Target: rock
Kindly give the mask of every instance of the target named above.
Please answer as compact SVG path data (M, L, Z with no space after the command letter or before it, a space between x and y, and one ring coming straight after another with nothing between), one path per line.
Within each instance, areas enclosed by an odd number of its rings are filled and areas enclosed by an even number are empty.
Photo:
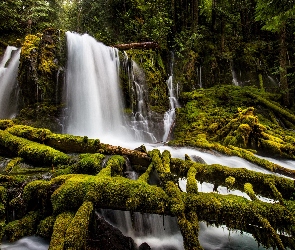
M191 156L191 159L196 162L199 163L206 164L206 163L203 159L202 157L196 155L192 155L194 156Z
M151 250L151 247L145 242L143 243L139 246L138 250Z
M114 227L107 222L102 216L97 213L96 212L95 217L96 223L91 223L96 226L94 227L90 231L90 238L86 244L90 247L86 249L97 250L135 250L137 249L133 239L129 237L124 236L120 230ZM145 249L149 249L147 248L142 248Z

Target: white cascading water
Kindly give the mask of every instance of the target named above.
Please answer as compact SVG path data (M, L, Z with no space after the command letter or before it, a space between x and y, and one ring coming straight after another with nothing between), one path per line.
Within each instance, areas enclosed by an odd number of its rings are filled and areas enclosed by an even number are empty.
M117 51L102 44L97 42L92 38L87 35L82 36L67 32L68 44L67 93L68 116L66 133L80 135L85 135L100 139L104 138L106 142L112 144L114 138L121 135L124 125L124 121L122 115L121 97L118 80L118 60ZM156 215L146 215L144 219L140 214L132 218L129 212L116 211L112 216L116 219L112 222L123 231L126 235L132 237L138 245L145 241L154 249L171 249L183 250L182 236L179 231L173 229L175 224L175 218L165 218L164 228L163 221ZM247 234L240 235L240 233L228 232L225 228L206 227L206 225L201 223L200 241L204 249L261 249L252 237ZM244 167L255 171L268 172L240 158L220 155L212 155L188 148L176 149L164 146L159 146L160 152L166 149L171 152L172 157L184 158L184 154L200 156L209 164L217 163L231 167ZM175 117L175 109L178 105L173 88L173 79L172 73L167 82L169 90L170 109L166 114L166 122L165 134L162 140L166 141L172 124ZM133 149L146 141L136 143L135 145L131 138L127 143L121 139L114 144ZM214 187L210 184L204 183L198 187L203 192L212 192ZM108 94L102 91L107 87L101 85L108 84L108 91L114 91L115 99L111 98L104 98ZM108 112L116 114L117 119L104 119L104 113ZM180 180L180 187L185 191L186 180ZM228 190L224 187L219 187L218 192L227 194ZM248 198L246 194L238 191L232 191L233 194L244 196ZM152 150L156 145L145 144L148 150ZM132 220L137 222L137 229L133 229ZM139 87L136 94L140 97L142 94ZM145 230L145 226L141 225L149 225L148 233ZM107 131L108 137L103 136ZM138 113L141 108L138 104ZM239 242L248 242L241 245ZM214 230L214 237L211 235ZM114 104L115 100L119 102Z
M132 66L130 78L130 83L132 87L134 94L135 94L136 106L133 110L133 115L131 118L131 125L133 132L134 130L135 137L137 141L143 141L156 144L157 140L151 130L150 126L150 122L148 117L148 113L147 102L145 97L147 89L145 85L145 75L142 69L138 66L136 62L132 61Z
M162 141L166 143L169 139L169 137L175 121L175 119L176 113L175 115L176 110L179 106L176 96L174 92L173 81L173 75L170 75L167 81L167 84L169 92L169 109L164 115L164 133Z
M0 119L8 119L13 118L16 114L17 109L16 96L17 78L19 62L20 55L20 51L16 47L8 46L2 59L0 65Z
M106 143L113 144L113 139L119 137L116 145L133 149L145 142L137 142L136 144L130 139L124 141L122 134L127 134L127 138L132 138L129 133L125 133L121 131L128 131L124 126L124 120L122 116L122 110L121 97L118 80L118 60L117 51L97 42L86 34L82 36L67 32L68 44L67 89L66 94L67 114L66 132L77 135L85 135L95 138L104 139ZM117 226L124 234L133 238L138 245L145 241L154 249L172 249L183 250L182 237L178 229L174 218L165 215L164 224L162 216L156 215L143 215L136 213L133 218L129 212L117 211L110 222ZM228 231L225 227L213 227L201 222L199 238L201 244L205 250L221 249L226 250L234 250L265 249L257 244L251 235L244 233ZM235 168L235 167L244 168L265 173L269 172L241 158L222 155L213 155L189 148L176 148L146 144L147 151L157 147L160 151L169 150L174 158L184 158L185 154L201 157L207 164L219 164ZM1 249L48 249L48 244L43 242L39 248L34 247L42 241L28 236L15 243L4 243ZM267 159L290 169L295 169L295 161L280 161L269 158ZM198 187L201 192L213 192L213 184L204 183ZM222 194L230 193L225 187L219 187L217 191ZM180 180L179 184L182 190L186 190L186 180ZM232 194L243 196L250 199L245 193L237 191L231 191ZM23 248L23 242L33 247ZM112 118L108 117L108 113L112 113ZM174 96L173 91L170 96ZM171 85L173 80L171 76ZM105 84L108 86L100 86Z
M66 75L66 113L65 132L70 134L87 136L91 138L99 138L104 142L112 138L123 140L130 140L132 137L129 132L124 123L122 99L119 84L119 63L118 50L114 48L108 47L86 34L82 35L66 32L67 40L68 55Z

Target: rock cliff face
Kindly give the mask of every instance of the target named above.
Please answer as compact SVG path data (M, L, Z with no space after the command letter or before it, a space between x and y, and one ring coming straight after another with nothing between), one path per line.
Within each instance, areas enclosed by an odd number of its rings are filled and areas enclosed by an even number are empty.
M64 32L53 29L46 29L43 34L31 35L26 36L24 42L23 41L18 76L18 81L20 92L18 103L19 109L18 119L22 120L28 124L33 124L36 126L47 127L56 131L60 130L57 119L60 115L62 102L62 89L64 80L65 58L66 51L64 46L65 40Z

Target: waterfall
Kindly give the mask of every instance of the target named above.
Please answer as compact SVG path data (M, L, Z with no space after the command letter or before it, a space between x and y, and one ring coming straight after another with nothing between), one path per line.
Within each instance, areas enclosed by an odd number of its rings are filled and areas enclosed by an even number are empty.
M177 99L174 93L173 81L173 77L171 74L167 81L167 84L169 92L169 109L164 115L164 131L163 142L167 142L169 139L169 137L175 121L175 112L177 107L178 109L179 105Z
M0 119L8 118L12 118L16 115L17 109L16 97L17 95L17 76L19 63L20 53L20 49L10 46L8 46L2 59L0 65Z
M232 60L230 64L232 75L232 83L236 86L240 86L239 83L236 72L234 68L234 64Z
M117 50L104 45L87 35L79 35L67 31L68 51L68 57L66 75L66 90L65 94L66 108L65 113L66 117L65 132L105 140L109 143L112 138L120 138L119 143L110 143L131 148L136 148L131 143L135 137L131 135L139 131L150 131L150 124L145 120L148 116L148 110L145 103L145 89L142 83L143 74L137 65L132 62L130 74L130 85L129 89L136 97L136 101L133 105L133 120L131 120L132 129L130 129L124 119L123 112L123 105L119 82L119 59ZM172 249L183 250L182 237L174 218L167 216L162 221L164 216L118 211L103 210L102 214L112 224L116 226L127 236L131 236L138 245L145 241L154 249ZM205 227L204 223L200 223L202 229L199 238L204 249L248 249L249 244L256 245L253 238L243 234L231 232L229 236L224 234L225 230L221 228ZM266 171L238 157L221 156L208 154L194 149L182 148L175 149L168 147L162 146L157 148L161 151L168 149L174 158L184 158L184 154L201 156L209 164L217 163L231 167L243 167L257 171L265 172ZM169 92L169 101L170 109L164 114L164 132L163 141L167 141L175 119L175 109L179 106L173 86L173 75L171 71L167 84ZM212 192L213 187L204 183L198 188L203 192ZM179 186L185 191L185 180L179 182ZM148 151L153 149L157 145L146 145ZM218 192L228 192L223 187L219 187ZM145 139L142 135L137 135L138 140ZM244 237L245 243L241 246L240 241ZM201 67L199 75L201 84ZM211 235L214 230L214 237ZM125 140L125 145L121 142ZM245 193L235 195L245 195ZM230 246L230 242L235 243Z
M149 118L149 113L147 99L148 94L147 89L145 78L145 74L143 70L139 67L137 63L131 60L131 67L129 76L130 80L129 81L130 87L135 103L132 108L131 127L135 134L136 141L143 141L153 143L157 142L157 140L152 132L150 119Z
M118 50L104 45L88 35L87 34L81 35L66 31L68 55L66 74L66 107L65 114L66 118L65 127L65 132L76 135L82 135L107 141L111 138L126 140L131 140L132 136L126 127L123 115L123 105L119 83L119 61Z

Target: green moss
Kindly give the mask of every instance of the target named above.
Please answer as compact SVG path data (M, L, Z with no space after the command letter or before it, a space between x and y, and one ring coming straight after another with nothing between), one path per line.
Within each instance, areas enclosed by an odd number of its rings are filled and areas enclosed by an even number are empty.
M16 220L8 223L5 227L5 236L6 234L8 240L10 241L14 241L19 239L25 236L29 236L35 234L38 223L39 216L38 212L30 212L28 215L19 220Z
M54 216L49 216L42 220L41 220L37 228L37 230L36 234L44 238L50 239L52 235L53 231L54 224L56 219Z
M289 199L293 196L294 185L293 181L289 179L275 176L270 174L265 174L249 170L242 168L231 168L223 166L216 164L209 165L197 163L190 162L172 158L171 171L179 171L178 173L179 177L186 177L190 168L194 167L196 170L196 179L200 182L206 182L211 183L218 187L219 186L226 186L231 185L231 189L236 189L244 192L244 183L251 183L253 186L256 193L265 197L276 199L276 195L274 195L273 191L270 187L269 182L272 182L279 192L283 195L284 199ZM181 169L181 172L178 170Z
M9 162L6 167L4 171L7 173L11 172L15 166L16 166L24 160L20 157L17 157L13 159L9 161Z
M22 45L21 56L29 58L31 55L31 53L35 53L35 52L38 48L41 39L40 36L32 35L27 35Z
M180 190L176 184L170 181L168 183L167 181L165 188L165 192L169 195L170 199L169 200L170 210L173 215L180 216L184 213L185 209L185 204L183 200L181 191Z
M154 169L154 167L152 163L151 163L147 170L138 178L138 181L146 182L147 183L151 173Z
M75 250L84 249L86 246L86 241L88 237L88 228L91 217L91 214L93 210L93 205L91 202L87 201L82 204L82 205L78 210L70 224L66 232L65 239L65 244L64 244L66 249L77 249Z
M253 187L251 183L245 183L244 188L245 192L251 199L253 201L257 200L257 198L253 189Z
M190 194L190 193L194 193L197 194L198 192L198 187L196 179L196 175L197 171L195 167L193 167L193 166L189 168L187 178L186 192Z
M69 158L66 154L47 146L34 142L12 135L6 131L0 131L0 147L3 148L11 153L16 154L21 157L30 162L48 165L53 165L64 164L68 162Z
M198 238L199 227L199 223L197 213L193 212L191 212L186 215L184 214L179 215L177 218L178 225L182 234L184 238L184 247L185 249L189 249L202 250L203 249L200 245Z
M97 153L95 154L81 154L79 157L79 162L73 167L73 171L76 173L91 174L96 175L101 169L102 160L106 157L104 155Z
M49 247L49 250L62 250L64 249L65 237L67 229L69 226L74 216L74 214L69 212L66 212L59 214L56 218L53 229L53 233L51 239Z
M225 179L225 183L226 187L230 190L234 187L235 182L235 178L231 176L230 176Z
M3 130L4 130L10 127L14 126L14 122L11 120L0 120L0 129Z

